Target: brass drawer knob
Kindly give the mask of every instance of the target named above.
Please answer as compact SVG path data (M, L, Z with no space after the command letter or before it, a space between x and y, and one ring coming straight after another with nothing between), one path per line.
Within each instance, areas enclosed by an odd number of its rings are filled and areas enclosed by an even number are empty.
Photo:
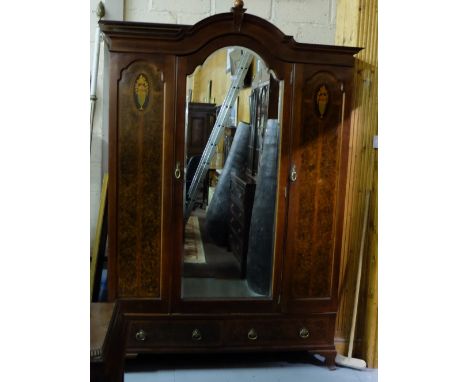
M146 332L142 329L141 329L137 331L135 336L136 340L140 342L144 342L146 339Z
M299 336L304 339L309 338L310 334L309 330L308 329L304 327L305 328L301 328L299 332Z
M194 329L192 332L192 338L194 341L198 341L202 340L202 335L199 329Z
M247 335L249 340L253 340L251 341L257 340L258 336L258 335L255 329L251 328L248 333L248 335Z

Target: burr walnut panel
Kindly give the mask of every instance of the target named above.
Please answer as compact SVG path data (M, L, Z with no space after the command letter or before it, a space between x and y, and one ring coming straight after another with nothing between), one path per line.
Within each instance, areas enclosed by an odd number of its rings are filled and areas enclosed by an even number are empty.
M164 87L161 70L153 63L142 61L136 61L122 71L118 87L118 209L117 213L118 219L118 262L117 266L118 278L118 296L123 297L160 297L161 222L162 168Z
M304 79L302 91L302 111L299 151L297 166L300 180L297 185L297 190L300 202L300 208L295 234L294 273L292 283L292 294L294 298L326 298L331 296L333 266L335 214L339 168L342 96L341 86L334 76L326 72L319 72L311 77Z

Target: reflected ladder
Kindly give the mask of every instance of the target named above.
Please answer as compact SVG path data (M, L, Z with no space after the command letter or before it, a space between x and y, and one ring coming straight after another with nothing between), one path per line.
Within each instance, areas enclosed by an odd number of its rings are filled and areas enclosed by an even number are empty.
M184 215L184 221L187 222L195 203L197 193L202 181L206 176L208 170L213 156L227 121L230 116L231 111L253 58L254 55L244 50L235 73L232 79L230 87L221 107L215 122L215 124L203 152L194 176L191 183L185 204Z

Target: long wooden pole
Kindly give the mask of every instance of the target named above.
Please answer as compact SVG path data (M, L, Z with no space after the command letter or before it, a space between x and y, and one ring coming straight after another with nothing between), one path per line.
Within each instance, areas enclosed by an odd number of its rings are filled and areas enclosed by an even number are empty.
M348 352L348 358L351 358L353 349L355 332L357 312L358 303L361 280L362 268L363 257L368 221L369 212L370 196L370 191L368 191L366 195L365 205L364 220L362 230L360 249L359 256L358 265L358 269L356 281L356 285L354 299L353 313L352 318L351 329Z

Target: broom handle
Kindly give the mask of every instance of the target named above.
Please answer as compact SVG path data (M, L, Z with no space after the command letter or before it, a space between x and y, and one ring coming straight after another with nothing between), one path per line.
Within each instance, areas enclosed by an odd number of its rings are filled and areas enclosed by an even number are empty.
M360 248L358 264L358 270L356 284L354 302L352 321L351 327L350 340L348 350L348 358L351 358L353 349L356 322L358 302L362 269L362 264L366 233L367 231L368 216L369 212L370 196L370 191L367 191L366 195L365 206L364 219L362 233Z

